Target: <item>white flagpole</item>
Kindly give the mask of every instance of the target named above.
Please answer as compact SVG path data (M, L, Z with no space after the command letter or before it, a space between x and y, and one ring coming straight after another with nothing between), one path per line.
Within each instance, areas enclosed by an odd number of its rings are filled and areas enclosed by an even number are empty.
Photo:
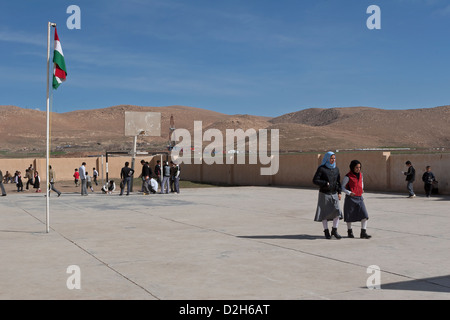
M56 27L56 23L48 22L48 27L47 50L47 98L46 105L47 109L46 110L47 114L46 139L46 185L47 183L46 190L46 231L48 234L50 229L49 224L49 220L50 216L49 213L50 209L49 198L49 187L48 189L49 181L49 157L50 151L49 153L50 143L50 120L49 113L50 105L49 94L50 74L49 76L50 68L50 40L51 26Z

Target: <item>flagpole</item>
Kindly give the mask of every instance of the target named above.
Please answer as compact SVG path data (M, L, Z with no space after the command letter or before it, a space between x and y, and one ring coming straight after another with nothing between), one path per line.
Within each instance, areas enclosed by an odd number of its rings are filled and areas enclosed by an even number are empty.
M48 26L47 49L47 89L46 112L47 113L46 120L47 121L46 128L46 182L47 186L46 187L46 231L48 234L50 229L49 224L50 213L49 194L49 157L50 151L49 153L50 143L50 122L49 111L50 107L49 92L49 86L50 80L49 76L50 68L50 40L51 26L56 27L56 23L48 22Z

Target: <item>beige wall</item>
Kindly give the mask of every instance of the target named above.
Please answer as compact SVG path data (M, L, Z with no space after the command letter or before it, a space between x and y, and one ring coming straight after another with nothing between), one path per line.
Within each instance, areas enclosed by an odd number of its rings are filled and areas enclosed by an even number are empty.
M392 154L388 152L366 151L368 152L337 152L337 164L341 172L341 179L348 171L351 160L358 159L362 164L366 191L406 192L406 186L405 177L401 171L406 171L405 161L410 160L415 167L417 175L414 187L418 194L424 194L421 178L426 166L430 165L439 182L439 190L441 194L450 194L450 154ZM272 176L262 176L260 172L261 164L250 165L247 158L244 164L181 164L181 179L198 182L231 185L254 185L261 186L270 185L281 186L310 187L315 188L312 182L313 176L324 154L314 154L282 155L279 158L279 172ZM53 158L50 162L56 172L58 180L73 180L74 168L79 168L83 161L87 163L86 167L88 172L92 175L92 168L96 166L102 178L102 157L88 158ZM13 173L19 169L24 176L25 169L31 164L41 173L41 178L45 180L45 159L0 159L0 168L4 174L7 170ZM108 166L109 178L120 178L120 171L126 161L131 162L131 156L126 157L109 157ZM141 156L136 158L135 165L137 176L141 171L140 159L143 159L150 162L152 170L156 164L156 160L166 160L164 156ZM106 158L103 156L103 177L106 178Z
M427 165L431 165L431 169L439 183L439 191L443 194L450 194L450 189L449 185L450 179L450 154L397 154L393 155L390 155L390 189L395 190L406 190L406 186L405 177L401 171L408 171L405 162L410 160L416 171L416 180L414 184L414 191L420 194L424 193L423 183L421 179Z
M337 163L341 173L341 179L349 170L349 165L352 160L359 160L362 164L366 191L397 192L406 192L405 176L400 172L407 170L405 163L408 159L412 162L416 170L416 181L414 185L415 192L419 194L424 193L421 177L427 165L430 165L439 183L440 194L450 194L450 154L393 154L389 152L368 151L364 152L337 152ZM312 182L313 176L322 159L323 154L300 154L296 155L280 155L278 173L272 176L260 176L261 165L238 164L232 165L209 165L181 164L182 179L206 183L245 185L265 185L307 187L316 187Z
M99 178L102 179L102 172L104 177L106 180L106 157L103 157L103 172L102 169L102 157L87 157L85 158L52 158L49 163L55 171L57 181L66 180L72 180L75 168L79 168L83 162L86 162L86 171L92 176L94 166L99 172ZM21 171L23 176L25 175L25 171L31 163L35 169L40 173L41 181L45 181L46 169L46 159L41 158L37 159L0 159L0 169L4 174L8 171L13 174L17 170ZM130 162L130 168L132 161L131 157L109 157L108 162L108 170L109 178L120 178L120 171L126 161ZM135 161L135 169L138 176L141 172L142 167L140 163L142 159L149 161L153 169L157 159L161 159L161 157L147 156L138 156Z

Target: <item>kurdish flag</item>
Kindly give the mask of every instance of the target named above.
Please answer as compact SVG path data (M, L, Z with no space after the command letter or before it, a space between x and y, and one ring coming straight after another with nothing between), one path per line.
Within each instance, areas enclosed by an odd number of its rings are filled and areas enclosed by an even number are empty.
M55 28L55 34L54 41L55 39L54 50L54 54L53 58L54 66L53 83L52 85L54 89L57 89L62 82L66 80L67 73L66 68L63 51L61 46L57 32L56 27Z

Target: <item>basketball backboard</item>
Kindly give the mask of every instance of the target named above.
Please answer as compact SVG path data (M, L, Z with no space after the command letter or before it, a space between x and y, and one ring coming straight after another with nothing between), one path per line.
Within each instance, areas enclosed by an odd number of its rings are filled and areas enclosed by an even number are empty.
M161 136L161 113L157 112L137 112L125 111L125 136Z

